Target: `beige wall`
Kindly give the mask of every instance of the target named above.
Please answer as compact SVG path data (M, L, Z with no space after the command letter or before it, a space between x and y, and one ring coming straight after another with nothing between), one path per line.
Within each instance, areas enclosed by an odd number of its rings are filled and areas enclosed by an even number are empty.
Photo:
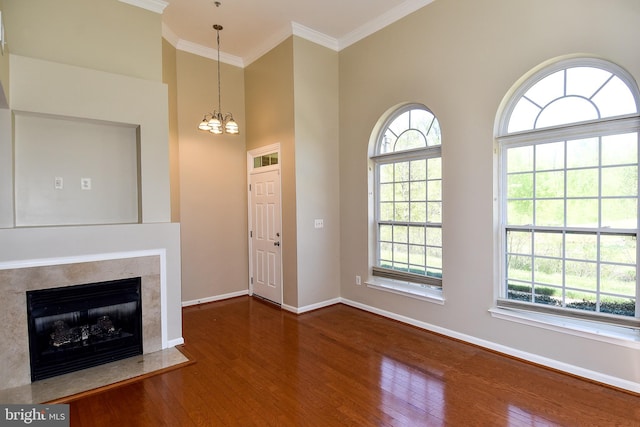
M8 93L9 85L9 50L10 46L7 44L5 44L4 49L4 53L0 57L0 109L8 107L9 91ZM3 21L7 20L6 19L4 6L3 5L5 0L0 0L0 11L3 15ZM9 33L5 30L5 41Z
M181 51L177 52L177 72L180 152L181 208L183 258L183 301L189 303L246 290L248 285L246 157L239 149L250 150L275 143L281 143L282 192L283 305L297 308L324 302L339 297L339 247L338 182L338 116L338 53L292 36L242 71L223 64L222 69L223 111L232 110L242 127L245 119L237 114L244 105L227 108L236 101L239 94L246 93L246 148L243 141L244 135L216 137L196 130L197 122L203 113L217 107L215 87L203 88L201 83L215 76L215 62ZM317 231L313 226L315 218L324 219L326 228ZM219 246L210 242L226 242Z
M179 145L178 122L177 99L177 54L176 49L164 39L162 41L162 78L168 89L169 133L169 152L170 174L171 200L171 222L180 222L180 190L179 167Z
M282 193L282 224L283 304L294 309L302 309L329 301L339 297L339 206L338 193L334 190L339 187L338 155L338 53L298 37L291 37L245 68L248 129L247 144L249 150L276 143L281 143ZM324 220L324 229L314 229L315 218Z
M297 307L305 307L323 303L339 297L340 239L339 194L336 190L340 186L338 148L339 139L338 128L338 53L298 37L293 37L293 75L295 115L295 159L297 238L298 301ZM314 228L314 219L322 219L325 227L318 229Z
M14 189L13 162L13 147L11 143L12 139L12 113L8 108L4 109L0 107L0 229L14 226L14 214L13 193Z
M246 107L247 123L247 149L250 150L276 143L281 143L282 228L283 304L298 307L298 281L296 193L296 161L294 107L293 63L293 38L291 37L245 68Z
M12 199L13 189L13 152L11 144L4 143L0 143L0 200L4 202L0 204L0 228L13 226L13 203ZM0 141L12 141L11 111L8 109L10 97L10 78L9 69L10 45L6 43L4 54L0 56ZM3 21L7 20L4 5L5 0L0 0L0 11L2 11ZM5 37L10 36L5 28Z
M494 123L501 100L519 78L529 70L550 58L577 53L599 56L619 64L640 80L640 57L633 41L640 40L640 3L635 0L543 0L532 2L525 0L438 0L424 8L340 52L340 141L341 291L342 297L484 341L537 356L539 360L554 360L562 364L637 383L640 379L637 350L495 319L487 312L494 304L498 280L493 270L498 260L494 256L496 206L494 202ZM442 126L444 182L443 196L444 294L446 301L442 306L355 285L354 275L368 276L367 251L368 236L367 151L372 129L382 114L390 107L406 101L423 103L435 113Z
M232 112L240 128L240 135L216 135L198 130L197 126L205 114L217 108L216 61L197 56L183 51L178 51L176 68L180 179L180 211L182 248L183 302L195 302L212 297L246 291L248 287L248 264L246 159L243 69L221 63L222 108L224 112Z
M114 0L3 0L7 34L10 38L11 52L18 55L26 56L150 80L161 81L161 15Z

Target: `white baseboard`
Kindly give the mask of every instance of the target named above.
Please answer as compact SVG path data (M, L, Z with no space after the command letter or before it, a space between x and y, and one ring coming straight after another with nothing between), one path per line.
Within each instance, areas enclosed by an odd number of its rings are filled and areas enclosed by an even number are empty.
M186 307L196 305L212 302L223 300L246 295L251 295L248 290L244 290L240 291L198 299L182 302L182 307ZM324 301L302 307L296 307L285 304L281 304L281 308L296 314L300 314L332 305L342 302L340 298L335 298L333 299Z
M374 307L344 298L340 298L341 303L395 320L433 332L456 339L529 362L547 367L590 380L636 393L640 393L640 383L635 382L583 368L553 359L548 358L535 354L516 349L444 328Z
M248 290L243 290L241 291L233 292L231 293L213 296L194 300L186 301L182 301L182 307L186 307L196 305L217 301L236 297L241 296L248 295Z
M295 307L284 304L280 305L282 309L292 312L296 314L300 314L318 309L332 305L337 304L341 302L341 298L333 298L335 299L328 300L313 304L301 307Z
M171 348L179 345L183 345L184 343L184 338L182 337L176 339L170 340L167 343L167 348Z

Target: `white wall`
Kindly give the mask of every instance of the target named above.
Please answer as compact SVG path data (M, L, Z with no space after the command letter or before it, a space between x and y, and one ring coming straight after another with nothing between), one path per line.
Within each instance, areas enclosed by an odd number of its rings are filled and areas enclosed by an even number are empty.
M15 55L11 55L11 110L130 124L140 127L141 162L142 222L170 222L170 205L168 143L168 117L167 90L164 84L130 77Z
M168 341L174 343L182 340L181 307L180 225L170 223L167 111L167 99L166 86L161 83L20 56L11 55L11 110L16 111L129 124L140 128L140 156L142 224L120 225L87 225L79 227L23 227L0 229L0 262L76 256L155 249L165 249L167 253L167 293ZM6 191L7 184L4 180L0 190L0 205L13 205L13 191ZM13 212L2 208L0 224L14 227ZM12 157L12 137L0 140L0 150ZM3 180L12 176L12 168L2 173Z
M138 147L137 126L85 120L55 116L46 116L15 112L14 117L14 143L16 226L138 223L139 219Z

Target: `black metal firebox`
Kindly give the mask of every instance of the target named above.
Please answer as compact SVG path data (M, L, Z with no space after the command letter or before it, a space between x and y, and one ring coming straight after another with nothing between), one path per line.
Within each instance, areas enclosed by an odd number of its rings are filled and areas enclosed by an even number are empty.
M141 277L127 279L33 291L27 291L27 302L31 376L32 382L137 355L142 354L142 330Z

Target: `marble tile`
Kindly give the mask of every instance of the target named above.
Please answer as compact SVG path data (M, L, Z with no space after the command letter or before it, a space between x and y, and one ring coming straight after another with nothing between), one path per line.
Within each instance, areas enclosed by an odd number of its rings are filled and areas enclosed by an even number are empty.
M19 387L31 383L30 373L26 291L108 281L141 276L142 291L143 341L144 354L162 350L161 275L160 256L144 256L65 264L58 264L16 268L0 270L0 299L2 306L0 312L0 357L3 361L0 365L0 389Z
M145 375L189 362L188 358L175 347L155 352L133 357L87 369L39 381L18 387L0 390L0 401L4 404L26 404L50 402L59 399Z

